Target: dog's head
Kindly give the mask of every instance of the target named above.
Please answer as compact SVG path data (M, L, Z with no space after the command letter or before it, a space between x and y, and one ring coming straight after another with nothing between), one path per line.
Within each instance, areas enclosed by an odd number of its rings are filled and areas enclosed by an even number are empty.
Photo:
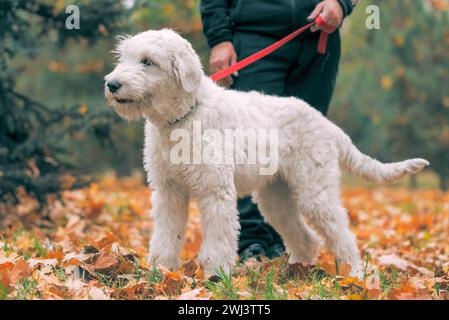
M201 82L203 72L199 58L188 41L170 29L163 29L158 31L147 31L131 37L121 37L115 51L118 55L118 63L113 71L105 76L105 93L108 103L121 117L131 120L139 119L143 116L155 122L162 122L182 116L191 106L180 102L194 95Z

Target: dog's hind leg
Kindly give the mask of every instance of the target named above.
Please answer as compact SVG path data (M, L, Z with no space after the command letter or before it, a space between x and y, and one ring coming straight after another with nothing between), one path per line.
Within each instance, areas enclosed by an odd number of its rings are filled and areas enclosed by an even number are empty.
M178 269L179 265L179 257L182 246L188 219L188 208L189 200L187 196L171 185L157 186L152 195L152 215L154 227L149 250L150 255L148 259L150 264L154 265L161 264L172 270Z
M347 211L341 206L338 192L332 192L332 185L322 185L321 192L311 192L311 190L302 188L300 192L293 197L297 200L297 205L304 214L307 220L318 233L324 237L328 249L335 253L337 260L342 263L347 263L351 265L352 269L351 275L361 278L363 276L361 259L355 236L349 229L349 221Z
M297 208L296 204L293 200L290 189L284 181L278 179L264 187L264 188L255 193L253 198L258 204L259 209L268 222L273 226L283 239L289 254L289 263L313 264L321 246L321 240L313 230L307 226Z
M202 215L201 223L203 240L198 258L203 268L207 274L215 274L222 268L224 272L229 273L237 260L237 253L238 237L240 226L238 219L237 202L237 196L234 185L229 183L227 187L220 186L216 188L212 187L208 187L206 192L201 195L198 199L198 206Z

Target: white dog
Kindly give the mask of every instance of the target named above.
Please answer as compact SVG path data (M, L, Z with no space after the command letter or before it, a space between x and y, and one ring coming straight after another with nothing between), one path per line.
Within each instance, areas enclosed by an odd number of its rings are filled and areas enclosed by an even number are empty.
M361 260L355 237L349 229L347 212L340 203L340 166L365 179L379 183L393 183L406 176L417 172L429 164L426 160L416 159L393 163L383 164L361 153L343 131L302 100L265 95L258 92L240 92L219 87L204 74L199 58L188 42L172 30L164 29L159 31L149 31L121 39L116 50L119 56L118 63L113 71L105 77L105 94L109 105L126 120L145 118L144 166L148 176L148 181L153 189L152 214L154 221L154 230L150 243L150 262L162 264L175 270L179 265L179 256L187 223L189 199L195 198L202 214L203 241L198 258L206 272L213 273L219 269L230 270L236 261L239 230L237 198L252 194L266 220L281 234L290 255L289 263L312 264L320 247L322 235L328 248L333 251L339 261L351 264L353 274L361 275ZM195 121L201 121L201 131L209 129L276 129L278 133L278 148L279 162L277 172L270 176L258 174L261 164L213 163L173 163L170 158L171 150L177 143L170 138L174 130L181 129L192 132ZM201 141L203 145L210 146L220 142L210 137ZM248 154L248 149L239 150Z

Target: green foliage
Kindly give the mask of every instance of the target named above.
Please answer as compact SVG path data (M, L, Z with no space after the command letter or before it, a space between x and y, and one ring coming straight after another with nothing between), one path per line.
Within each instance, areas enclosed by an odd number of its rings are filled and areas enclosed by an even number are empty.
M92 133L107 141L110 135L108 126L112 121L112 113L86 114L78 105L70 107L60 105L56 108L50 108L46 103L45 92L41 101L30 98L27 92L22 93L17 90L16 80L22 71L13 64L20 59L33 62L42 47L47 44L49 39L60 48L64 47L68 41L79 41L84 38L88 43L92 43L117 27L124 10L120 2L110 0L100 1L77 1L81 13L81 29L66 30L65 23L68 16L65 12L66 3L62 1L55 2L34 0L28 1L20 0L16 1L0 0L0 50L1 54L0 59L0 198L16 200L16 188L23 185L28 193L36 197L42 202L48 193L79 186L84 183L83 179L71 180L61 180L61 175L73 174L73 164L69 159L70 150L61 143L65 137L87 129ZM48 86L45 90L52 90Z
M447 189L449 184L449 94L445 88L449 80L449 20L447 8L438 6L439 1L415 0L405 0L391 1L381 0L374 3L380 7L381 30L368 30L364 28L366 16L362 4L355 10L344 29L342 64L335 96L335 105L332 111L332 116L354 139L363 150L383 160L399 160L405 158L418 156L427 158L431 163L431 168L441 177L441 187Z
M418 152L425 155L430 160L432 167L439 175L441 180L441 188L449 189L449 100L449 92L444 89L449 80L449 16L435 9L427 11L420 1L401 0L391 4L391 24L399 18L394 31L390 33L394 44L391 54L395 77L395 90L397 94L396 104L399 112L393 124L389 129L392 150L405 156L414 155ZM424 12L414 17L413 13L419 10Z

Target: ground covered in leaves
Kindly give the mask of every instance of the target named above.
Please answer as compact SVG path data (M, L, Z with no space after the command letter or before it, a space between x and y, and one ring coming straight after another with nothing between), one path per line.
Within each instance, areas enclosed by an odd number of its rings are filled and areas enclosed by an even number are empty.
M432 190L410 190L398 188L345 188L343 194L344 205L349 209L352 227L357 236L367 270L364 280L348 277L348 267L336 264L333 256L323 249L316 267L288 266L286 256L273 260L251 261L237 265L232 275L223 273L207 279L195 259L201 242L200 216L194 204L191 205L189 224L182 256L183 266L179 271L171 272L162 266L155 268L150 267L145 260L152 224L148 214L151 206L149 191L138 178L117 179L106 177L88 188L64 193L60 199L50 199L45 215L38 214L36 202L19 190L20 204L15 207L0 204L0 299L449 299L449 193Z

